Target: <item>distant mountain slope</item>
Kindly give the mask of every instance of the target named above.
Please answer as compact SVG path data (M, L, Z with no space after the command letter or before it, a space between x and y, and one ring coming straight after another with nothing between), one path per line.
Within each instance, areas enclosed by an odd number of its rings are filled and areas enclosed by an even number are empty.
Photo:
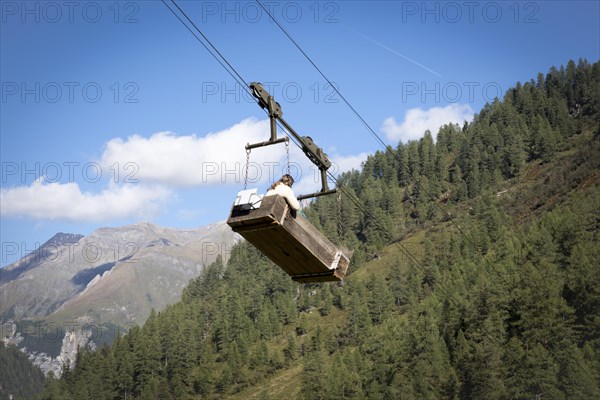
M129 238L130 254L115 263L111 263L95 268L92 274L85 273L86 288L70 298L51 316L51 320L66 320L86 316L91 321L121 323L143 323L149 315L151 309L161 310L168 305L178 301L185 286L194 278L200 274L204 266L214 261L218 254L227 259L227 253L234 244L234 234L226 224L218 224L192 231L184 231L162 228L148 224L139 224L135 226L135 233L142 236L135 238ZM103 229L93 233L96 240L113 237L110 231ZM128 228L127 236L133 232Z
M59 232L41 246L16 262L1 269L0 270L0 285L16 279L22 274L39 265L43 262L50 259L55 259L65 246L73 245L81 239L84 235L65 233Z
M146 222L133 225L115 228L101 228L86 236L59 233L34 252L20 260L0 270L0 322L35 317L45 317L59 310L62 317L74 319L86 314L93 320L123 322L144 321L152 307L159 309L177 300L184 286L219 254L225 256L235 240L232 231L223 223L192 230L182 230L159 227Z

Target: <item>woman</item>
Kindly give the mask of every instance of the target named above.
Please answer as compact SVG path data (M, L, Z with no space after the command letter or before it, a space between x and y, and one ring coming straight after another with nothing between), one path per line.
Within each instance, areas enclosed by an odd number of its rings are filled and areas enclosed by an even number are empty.
M282 178L273 184L264 196L278 195L283 196L292 210L296 211L300 210L300 205L291 187L293 186L294 180L291 175L285 173Z

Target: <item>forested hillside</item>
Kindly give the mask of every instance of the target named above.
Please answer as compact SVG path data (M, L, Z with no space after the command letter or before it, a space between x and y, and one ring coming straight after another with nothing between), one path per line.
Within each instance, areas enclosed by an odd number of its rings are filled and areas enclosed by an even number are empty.
M0 341L0 400L19 399L30 399L41 390L45 382L45 378L41 369L33 365L25 354L13 345L6 346L3 341Z
M219 399L223 398L292 399L600 399L600 105L600 63L569 62L566 67L554 68L529 82L516 84L503 98L485 106L471 123L460 126L446 125L436 135L427 131L423 138L371 155L360 172L345 173L340 179L345 195L319 197L304 213L333 240L355 250L348 279L344 284L298 285L246 242L236 246L226 267L219 259L186 287L181 301L158 314L153 312L147 322L97 352L80 351L75 369L66 371L60 380L51 379L39 399Z

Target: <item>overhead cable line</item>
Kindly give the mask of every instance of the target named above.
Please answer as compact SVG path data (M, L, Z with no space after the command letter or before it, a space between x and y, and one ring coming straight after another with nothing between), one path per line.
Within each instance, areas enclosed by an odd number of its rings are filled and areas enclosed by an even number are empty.
M207 50L221 65L222 67L226 69L229 74L239 83L238 78L244 84L243 87L248 88L248 84L243 78L236 70L218 50L212 43L197 26L191 19L180 7L174 0L170 0L171 2L202 37L218 55L221 58L219 59L208 47L190 28L173 9L170 8L165 0L161 0L167 7ZM223 63L224 62L230 69L227 68ZM233 76L234 73L237 77Z
M327 82L344 102L354 113L357 117L363 124L371 133L375 138L378 141L386 148L386 144L380 137L371 127L367 122L340 92L336 87L313 61L308 55L292 37L284 27L274 17L262 3L258 0L256 1L260 6L269 16L295 46Z

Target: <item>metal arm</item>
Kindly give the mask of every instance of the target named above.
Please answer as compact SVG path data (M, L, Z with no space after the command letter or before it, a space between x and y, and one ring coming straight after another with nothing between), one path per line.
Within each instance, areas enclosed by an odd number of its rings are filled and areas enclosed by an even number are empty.
M253 94L258 100L260 107L268 111L270 120L271 130L271 137L269 141L253 144L247 144L245 149L248 149L275 144L285 140L285 138L277 139L276 124L277 118L280 122L301 145L303 151L310 161L318 167L321 173L322 188L320 192L307 195L298 196L299 200L312 197L335 193L337 189L329 190L327 182L327 171L331 164L325 152L313 142L312 138L308 136L300 136L282 117L282 112L279 103L275 102L273 97L268 93L260 83L256 82L252 82L249 86Z
M276 121L277 117L281 119L282 113L279 103L275 102L273 97L264 89L260 83L253 82L249 85L252 91L252 94L259 100L259 104L262 108L267 110L270 118L270 128L271 136L269 140L264 142L253 144L246 144L246 151L257 147L267 146L285 141L285 138L277 139Z

